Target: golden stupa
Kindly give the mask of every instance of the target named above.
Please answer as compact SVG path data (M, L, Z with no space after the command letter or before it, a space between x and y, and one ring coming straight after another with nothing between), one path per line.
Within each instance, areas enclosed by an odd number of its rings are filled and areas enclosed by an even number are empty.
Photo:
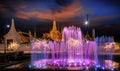
M43 34L43 38L47 39L45 38L47 38L58 41L62 39L62 34L58 31L60 30L57 30L56 22L55 18L53 21L53 25L52 29L49 33L45 33Z

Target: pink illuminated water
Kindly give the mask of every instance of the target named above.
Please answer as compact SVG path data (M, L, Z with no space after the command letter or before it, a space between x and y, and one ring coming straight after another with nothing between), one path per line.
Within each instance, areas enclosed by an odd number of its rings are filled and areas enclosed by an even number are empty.
M97 49L98 47L96 43L97 42L91 41L84 41L82 38L82 36L81 29L77 27L71 26L70 27L66 27L63 29L63 33L62 34L63 40L59 41L55 41L39 40L33 40L31 44L32 45L32 49L31 62L35 68L47 68L51 67L62 68L60 67L65 68L76 68L76 66L79 70L80 69L93 66L98 64L99 63L98 60L98 49Z

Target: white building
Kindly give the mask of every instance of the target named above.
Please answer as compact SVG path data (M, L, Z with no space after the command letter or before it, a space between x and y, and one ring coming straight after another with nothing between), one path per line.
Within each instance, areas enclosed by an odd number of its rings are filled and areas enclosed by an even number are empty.
M21 44L22 43L21 38L21 37L18 33L15 28L14 19L12 19L11 23L11 27L9 31L5 36L4 34L5 42L4 44L0 44L0 52L2 52L3 53L6 48L6 50L8 53L7 49L8 45L12 42L18 42L16 43L20 44L20 48L19 47L18 51L30 52L30 44Z
M15 28L14 21L14 19L12 19L11 23L11 27L8 33L4 36L5 40L5 43L6 47L12 42L16 42L20 44L21 42L21 37L17 32Z

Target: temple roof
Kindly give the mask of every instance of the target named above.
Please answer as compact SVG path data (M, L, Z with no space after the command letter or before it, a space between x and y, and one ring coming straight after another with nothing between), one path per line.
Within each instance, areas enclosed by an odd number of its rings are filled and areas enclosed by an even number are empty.
M14 18L13 20L12 18L11 27L8 33L4 36L6 40L7 39L12 39L16 41L17 42L21 42L21 37L17 32L15 28L14 22Z
M86 40L93 40L88 33L88 31L83 39Z

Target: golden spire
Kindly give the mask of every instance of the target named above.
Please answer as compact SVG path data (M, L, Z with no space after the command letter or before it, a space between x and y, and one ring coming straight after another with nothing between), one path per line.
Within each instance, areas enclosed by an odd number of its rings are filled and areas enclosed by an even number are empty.
M59 31L58 29L57 31L56 20L54 16L52 29L50 32L51 33L47 33L43 34L43 37L53 39L51 40L56 40L57 41L61 40L62 36L60 32Z
M36 27L34 30L34 38L36 38Z
M53 25L52 29L53 31L57 30L56 24L56 20L55 17L53 21Z
M29 34L30 42L33 38L31 31L29 29Z
M95 29L93 29L92 32L92 37L94 41L95 38Z

